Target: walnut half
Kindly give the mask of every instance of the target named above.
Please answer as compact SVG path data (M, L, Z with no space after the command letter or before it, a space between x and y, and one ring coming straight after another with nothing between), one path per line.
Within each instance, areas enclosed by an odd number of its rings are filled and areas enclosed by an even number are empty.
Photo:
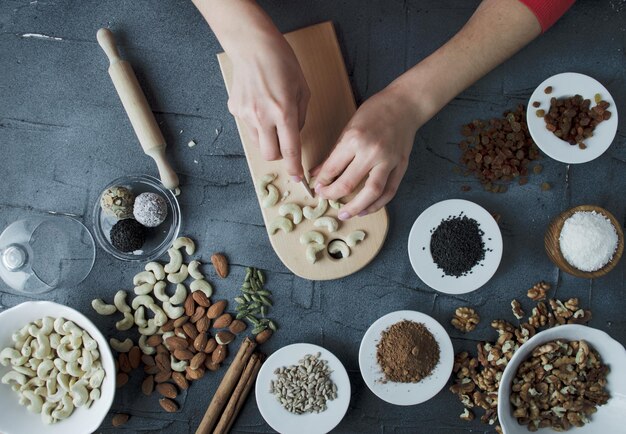
M455 314L451 321L451 323L454 327L463 332L469 332L475 329L477 325L480 321L480 317L475 311L475 310L469 307L460 307L455 310Z

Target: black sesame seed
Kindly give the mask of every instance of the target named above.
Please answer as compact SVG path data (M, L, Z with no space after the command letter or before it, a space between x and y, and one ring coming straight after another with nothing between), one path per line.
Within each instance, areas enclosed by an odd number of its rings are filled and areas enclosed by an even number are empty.
M476 220L469 218L462 213L458 216L445 218L432 233L430 245L431 254L435 263L446 275L458 277L467 275L475 265L484 259L486 251L483 240L484 233Z

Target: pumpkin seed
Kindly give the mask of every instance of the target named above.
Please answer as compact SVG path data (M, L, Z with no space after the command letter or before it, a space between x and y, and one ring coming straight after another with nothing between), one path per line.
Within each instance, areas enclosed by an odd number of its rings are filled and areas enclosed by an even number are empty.
M259 290L261 291L257 291L258 296L259 295L266 296L272 296L272 293L268 290Z
M237 312L236 319L242 320L240 319L243 319L247 317L247 312L239 312L238 314Z
M267 329L267 326L265 325L258 325L252 330L252 334L258 334Z
M269 328L274 332L276 332L278 328L275 322L271 320L268 323Z
M246 318L249 321L256 326L260 325L260 324L259 320L255 317L251 315L247 315Z
M267 306L271 306L273 305L271 301L267 297L263 296L260 296L260 302Z
M237 297L234 298L234 299L237 303L241 304L245 302L245 299L243 297L239 296Z
M243 295L244 298L247 303L248 301L248 303L252 301L252 296L246 293L246 294Z
M259 280L261 284L265 284L265 278L264 274L261 270L257 270L256 274L258 279Z
M260 311L261 315L264 317L266 316L267 312L267 306L263 305L265 306L261 306Z

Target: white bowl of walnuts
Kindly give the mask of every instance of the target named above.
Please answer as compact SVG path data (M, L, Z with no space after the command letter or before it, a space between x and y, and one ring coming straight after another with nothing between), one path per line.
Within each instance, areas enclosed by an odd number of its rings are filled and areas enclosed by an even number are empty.
M626 407L626 351L621 344L602 331L582 325L562 325L539 333L529 340L517 350L506 367L501 379L498 395L498 417L504 434L522 434L530 431L544 433L573 429L577 433L621 432L624 426Z

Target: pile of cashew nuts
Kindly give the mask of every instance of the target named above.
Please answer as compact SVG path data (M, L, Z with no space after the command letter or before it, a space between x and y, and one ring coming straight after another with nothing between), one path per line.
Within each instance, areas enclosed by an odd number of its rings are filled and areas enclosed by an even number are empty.
M336 218L325 215L329 207L338 211L342 204L338 201L319 198L316 207L306 206L302 207L292 202L280 205L278 211L279 215L270 223L269 232L272 236L280 231L291 233L297 225L303 222L303 218L312 221L314 226L331 234L337 233L339 226L339 222ZM361 230L351 232L343 239L333 239L327 246L324 234L317 230L312 230L300 235L300 243L305 246L305 258L312 264L317 262L320 253L328 247L328 251L334 258L343 259L350 256L352 248L365 239L366 233ZM276 206L281 196L279 189L273 183L277 177L273 172L260 177L257 182L257 191L261 204L265 208ZM283 200L287 195L283 195Z
M0 353L0 363L4 366L11 366L11 370L2 377L1 382L8 385L19 394L19 403L26 406L29 411L41 414L44 424L51 424L71 416L75 408L83 407L88 408L101 396L100 388L106 375L100 360L97 342L85 331L74 323L61 317L55 318L47 316L26 325L11 335L14 345L3 349Z
M171 332L164 333L161 327L170 319L174 320L181 317L185 310L183 305L188 295L188 289L184 282L191 276L190 292L201 291L209 298L213 293L213 287L204 277L200 269L201 263L197 260L191 260L187 265L183 260L183 249L189 257L195 253L195 243L189 237L179 237L173 242L172 246L168 251L170 261L164 265L157 262L150 262L146 264L144 270L135 275L133 279L135 297L129 305L126 301L127 293L123 290L118 291L114 297L113 304L108 304L101 299L93 299L92 304L93 309L100 315L112 315L119 311L123 318L116 322L116 328L120 331L126 331L136 326L140 335L137 344L144 354L151 355L155 353L155 349L146 342L149 337L156 334L163 335L164 340L175 333ZM134 346L133 339L128 338L123 341L111 338L109 342L111 347L119 353L126 353ZM188 362L176 360L172 355L172 369L180 372L185 370ZM171 296L166 291L168 283L174 285L175 289ZM152 315L151 319L146 316L150 311Z

